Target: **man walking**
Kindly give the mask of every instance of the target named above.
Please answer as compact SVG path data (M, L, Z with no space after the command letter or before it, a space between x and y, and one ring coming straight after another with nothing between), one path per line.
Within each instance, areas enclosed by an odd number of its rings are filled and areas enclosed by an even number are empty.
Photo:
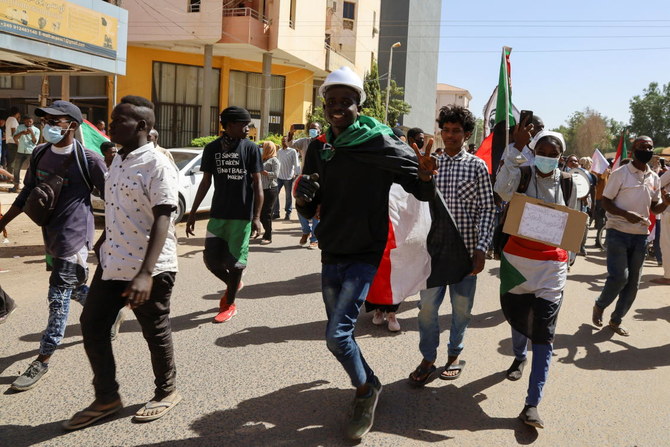
M14 138L17 143L17 153L15 158L13 167L14 187L8 192L16 192L19 190L20 180L20 172L23 165L26 161L29 161L31 155L39 140L40 132L38 128L33 125L33 119L29 116L22 116L22 124L20 124L14 134Z
M0 231L21 213L28 197L35 186L41 181L55 174L64 177L63 186L49 220L42 228L48 266L51 270L48 293L49 317L47 326L40 343L39 354L26 371L14 381L10 388L16 391L32 389L49 372L49 361L64 336L71 299L84 304L88 290L86 285L88 253L93 244L94 230L94 221L89 197L94 186L104 191L106 168L102 157L82 146L73 136L83 120L80 109L68 101L54 101L51 106L36 109L37 116L45 117L44 139L49 143L37 147L33 152L24 183L24 187L9 210L0 220Z
M4 158L6 161L6 166L8 170L12 169L14 159L16 155L18 147L14 135L19 125L18 121L21 115L17 107L12 107L8 116L5 122L5 127L6 155Z
M440 379L453 380L459 377L465 365L465 361L458 361L464 346L463 342L465 333L471 318L478 274L483 270L487 251L493 236L493 226L496 209L491 185L486 164L483 160L467 152L464 144L469 138L475 126L475 119L470 111L460 106L446 106L441 108L438 119L444 146L444 155L439 158L440 166L436 178L436 183L473 259L473 269L471 274L458 283L448 286L452 307L452 318L448 348L448 358ZM438 312L446 292L446 286L441 286L420 291L419 315L420 349L423 356L422 362L410 376L410 382L416 385L423 385L434 371L440 332L438 317Z
M406 145L395 138L391 129L372 118L360 115L360 106L366 98L362 80L349 68L344 67L331 73L320 88L320 94L325 97L325 115L330 127L325 136L312 141L307 150L303 172L295 188L297 212L310 219L321 206L321 220L318 230L322 252L322 292L328 320L326 330L326 344L348 374L356 391L353 409L345 432L350 439L361 439L372 427L375 409L382 386L379 380L365 360L354 338L355 325L362 305L367 295L386 246L389 225L388 204L391 185L395 182L421 200L429 200L435 196L435 185L431 178L435 172L435 163L429 152L417 162L417 157Z
M297 213L301 227L302 235L299 244L302 246L306 246L311 249L318 249L318 239L316 235L316 229L319 223L319 217L317 213L307 220L301 213ZM321 125L317 122L311 122L308 127L308 137L293 140L293 129L289 130L287 145L294 148L299 152L304 164L307 149L310 143L318 137L321 133Z
M670 193L665 192L661 194L660 180L647 164L653 156L653 140L647 136L636 137L633 146L634 158L631 162L611 173L603 193L602 204L607 214L607 279L602 291L593 308L592 323L600 328L603 324L603 311L618 298L617 303L609 322L609 327L616 333L623 336L629 336L629 330L621 325L623 317L627 314L637 295L642 268L646 253L646 244L650 223L649 219L650 211L656 214L662 213L670 203Z
M228 288L219 301L219 311L213 322L221 323L229 320L237 314L235 300L236 294L242 287L242 275L247 263L250 236L259 236L261 230L260 215L263 202L263 192L260 173L263 169L261 162L261 155L257 146L247 138L251 118L249 112L241 107L232 106L223 110L220 116L220 121L224 130L223 135L204 147L201 168L203 177L196 194L186 226L186 236L194 235L196 211L214 181L214 191L205 241L204 258L205 265L214 275L225 283Z
M283 187L285 191L285 216L284 220L290 220L292 208L292 187L294 179L300 174L300 164L297 151L287 145L287 138L284 136L281 141L281 149L277 152L277 157L280 163L280 168L277 181L278 183L277 192L277 196ZM278 196L274 206L273 216L279 217L279 199Z
M181 396L176 390L176 373L169 315L170 311L170 299L177 271L177 241L171 215L176 210L178 201L178 183L177 174L169 160L154 149L147 136L155 121L153 104L145 98L134 96L125 96L112 112L109 130L112 141L122 146L111 165L105 191L105 214L106 228L95 246L100 262L91 284L89 295L80 320L86 353L91 364L94 376L95 400L90 406L75 415L63 425L65 429L72 430L83 428L121 409L122 405L116 375L110 331L119 311L127 304L133 310L149 348L156 386L153 398L137 411L133 419L140 422L152 421L163 416L181 400Z

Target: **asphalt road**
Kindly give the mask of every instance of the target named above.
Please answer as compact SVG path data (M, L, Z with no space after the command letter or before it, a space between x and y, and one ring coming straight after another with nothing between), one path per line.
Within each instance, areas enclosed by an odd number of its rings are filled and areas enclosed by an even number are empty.
M121 391L126 408L116 415L89 428L71 433L62 431L61 423L93 400L91 369L84 353L79 323L81 307L73 302L65 339L51 361L51 374L35 389L18 394L5 391L34 357L47 319L46 293L49 274L44 271L39 230L22 216L10 228L10 243L0 246L0 282L20 306L0 331L0 446L328 446L353 445L342 438L342 426L353 395L347 376L327 350L323 338L325 315L320 293L320 252L297 246L300 233L297 221L278 221L272 246L252 245L248 268L238 300L239 314L224 325L211 323L224 286L203 267L202 254L205 219L197 221L197 238L185 239L183 223L178 226L180 270L172 298L172 320L178 369L178 386L185 399L165 418L144 425L131 422L131 415L152 395L153 387L148 351L135 318L130 313L114 346ZM606 278L604 254L591 248L589 258L579 258L571 272L559 321L555 355L540 412L547 426L539 432L522 424L516 417L523 406L528 376L517 382L504 380L504 372L512 361L510 331L498 306L498 262L489 261L479 279L473 319L466 336L462 359L468 362L462 376L454 382L434 381L422 389L409 388L405 379L419 362L416 297L411 297L401 306L399 318L403 331L395 335L371 323L371 314L363 314L355 333L365 355L384 385L373 430L360 444L372 446L449 445L470 446L657 446L670 445L668 434L670 390L670 288L648 282L662 273L656 262L647 261L638 299L625 321L632 333L627 339L590 325L591 306ZM438 363L445 362L450 307L447 301L442 307L443 339ZM12 195L0 193L3 206L11 203Z

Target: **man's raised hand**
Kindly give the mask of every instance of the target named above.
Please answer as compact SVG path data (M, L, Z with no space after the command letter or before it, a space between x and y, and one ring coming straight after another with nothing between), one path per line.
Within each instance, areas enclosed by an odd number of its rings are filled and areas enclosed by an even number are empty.
M434 141L435 140L431 138L426 145L424 154L422 155L418 148L417 144L413 142L412 147L417 157L419 165L419 170L418 174L421 181L430 181L433 176L437 174L437 162L436 158L431 156L431 152Z

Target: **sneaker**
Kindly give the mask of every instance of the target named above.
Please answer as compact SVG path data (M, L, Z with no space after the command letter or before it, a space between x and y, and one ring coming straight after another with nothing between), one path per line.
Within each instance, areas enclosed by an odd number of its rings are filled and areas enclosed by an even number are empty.
M26 371L13 382L9 389L16 391L26 391L36 386L43 377L47 376L49 372L48 365L36 360L30 364L30 365Z
M220 299L219 306L219 312L222 312L227 308L228 304L228 291L226 290ZM242 290L244 286L243 280L242 282L241 279L237 289L238 292Z
M214 323L222 323L227 321L237 314L236 304L234 303L224 307L214 318Z
M301 246L305 246L307 243L309 236L309 234L303 234L301 237L299 244Z
M373 318L372 319L372 323L375 325L379 325L383 324L384 320L384 314L380 309L376 309L374 312Z
M112 341L116 340L120 331L120 327L124 320L125 320L125 316L122 308L117 315L116 319L112 327L110 332L110 336Z
M387 314L388 330L392 332L396 332L400 331L400 325L398 321L394 312L392 312Z
M377 377L374 377L370 387L370 395L365 397L357 397L354 399L352 412L346 428L346 434L349 439L356 440L361 439L364 435L368 433L372 426L374 421L374 414L378 401L382 386Z
M544 428L544 424L540 417L539 418L539 413L536 406L532 406L526 405L518 417L526 424L540 429Z
M260 244L262 245L266 245L271 244L272 241L267 239L263 239Z
M310 249L314 250L318 249L318 242L311 242L308 247Z

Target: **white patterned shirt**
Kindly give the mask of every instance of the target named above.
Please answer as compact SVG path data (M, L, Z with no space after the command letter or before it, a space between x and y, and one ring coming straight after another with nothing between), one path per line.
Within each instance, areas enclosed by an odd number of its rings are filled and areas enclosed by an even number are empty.
M119 154L113 160L105 186L105 228L106 238L100 250L100 262L103 269L102 280L119 280L130 281L138 274L145 257L151 229L154 223L153 208L160 205L178 206L178 181L177 172L166 156L154 149L153 143L149 143L125 155L125 159ZM176 247L177 243L174 225L171 218L166 239L151 276L166 272L177 272L178 268Z
M468 153L464 149L452 158L445 153L439 157L439 167L436 179L436 185L442 194L469 251L472 255L475 249L486 252L492 240L494 219L496 210L492 189L487 167L483 160Z

